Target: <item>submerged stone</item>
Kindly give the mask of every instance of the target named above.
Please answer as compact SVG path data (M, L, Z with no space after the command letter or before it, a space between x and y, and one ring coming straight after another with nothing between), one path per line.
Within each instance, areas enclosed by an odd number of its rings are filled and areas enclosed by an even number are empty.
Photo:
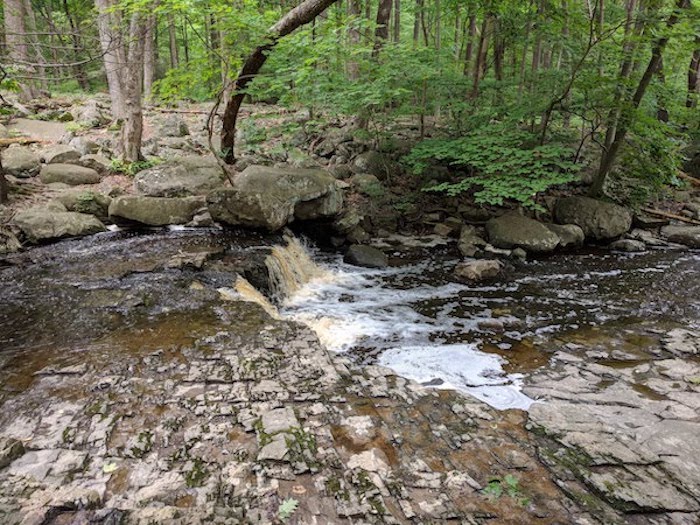
M373 268L385 268L388 264L388 257L380 250L371 246L361 245L354 245L349 248L344 257L344 262L357 266Z

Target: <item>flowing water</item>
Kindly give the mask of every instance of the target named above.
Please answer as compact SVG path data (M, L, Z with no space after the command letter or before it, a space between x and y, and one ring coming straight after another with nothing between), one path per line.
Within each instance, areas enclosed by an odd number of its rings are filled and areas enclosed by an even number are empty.
M11 265L0 269L0 373L25 374L16 365L32 355L41 356L36 367L44 366L50 355L68 355L76 348L92 349L90 341L155 320L165 314L180 314L194 327L211 321L199 312L220 300L245 300L260 303L269 315L295 319L312 327L329 350L347 353L361 363L388 365L400 374L426 384L468 392L497 408L526 408L533 402L519 390L528 373L549 363L548 348L566 334L582 334L591 327L606 326L636 334L641 323L653 319L655 324L697 326L700 318L700 254L689 252L650 252L634 256L597 252L558 256L526 263L512 271L503 282L486 285L465 285L450 280L457 258L451 248L436 247L420 250L390 249L391 267L379 271L345 265L339 256L306 249L296 238L263 237L248 233L201 230L135 233L119 232L37 248L7 261Z
M533 350L533 345L546 349L548 343L560 335L614 322L629 328L645 318L696 325L700 317L700 285L696 277L700 264L698 253L654 252L631 256L606 252L559 256L527 263L515 270L505 282L489 285L465 285L449 280L457 260L448 250L432 250L428 253L405 255L396 252L391 269L369 270L344 264L338 256L315 255L321 269L313 271L313 278L284 299L281 313L312 326L326 346L334 351L351 353L360 361L388 366L399 374L433 386L465 391L499 409L516 408L527 409L533 401L520 391L524 373L547 363L547 352Z

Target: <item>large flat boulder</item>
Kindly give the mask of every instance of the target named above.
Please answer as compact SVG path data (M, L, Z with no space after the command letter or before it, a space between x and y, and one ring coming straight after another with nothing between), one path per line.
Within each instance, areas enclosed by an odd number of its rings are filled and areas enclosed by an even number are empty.
M278 168L262 166L250 166L234 178L234 187L217 189L208 195L207 200L212 217L216 220L230 224L276 231L294 220L308 220L335 217L342 211L343 195L336 179L323 170L312 169Z
M72 185L95 184L100 182L101 178L98 172L90 168L69 164L56 163L58 164L47 164L41 170L39 177L45 184L54 183L62 183Z
M10 146L2 152L2 167L6 173L18 177L26 178L38 174L41 166L40 156L35 152L27 147L17 146Z
M139 194L156 197L180 197L198 195L205 195L216 188L221 187L226 179L222 169L213 157L193 156L186 156L173 159L168 163L156 166L138 173L134 180L134 187Z
M559 244L560 238L542 223L530 218L515 214L509 214L487 221L486 228L490 243L498 248L508 249L521 248L530 253L544 253L553 251Z
M700 226L681 226L671 225L662 228L661 232L663 237L669 241L687 246L691 248L700 248Z
M64 191L55 198L66 207L68 211L72 211L94 215L101 220L108 218L108 209L112 199L108 196L98 192L77 188L72 188Z
M599 240L608 240L617 238L629 230L632 223L632 215L628 209L612 203L586 197L574 196L559 199L555 204L554 215L556 221L560 224L574 224L580 227L588 239Z
M13 219L14 223L18 226L30 242L37 242L62 238L83 236L105 231L105 226L93 215L67 211L62 205L47 206L31 208L16 214Z
M121 196L112 200L109 206L109 215L113 220L125 219L147 225L154 226L161 226L173 224L184 224L190 222L197 212L206 205L205 200L200 197L187 197L175 198L140 196Z

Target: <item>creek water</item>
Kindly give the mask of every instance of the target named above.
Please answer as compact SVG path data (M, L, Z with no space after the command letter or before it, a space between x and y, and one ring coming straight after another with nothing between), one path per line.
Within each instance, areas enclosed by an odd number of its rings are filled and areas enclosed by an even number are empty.
M450 250L433 248L427 252L407 254L395 252L390 269L370 270L344 264L339 256L315 253L314 258L322 269L283 301L282 314L306 323L316 331L324 344L331 350L350 353L360 361L387 366L406 377L441 388L452 388L466 392L499 409L527 409L533 401L520 391L525 373L547 363L547 343L564 334L590 327L614 323L632 330L640 320L650 319L696 325L700 319L699 253L651 252L634 255L614 254L602 251L558 256L526 263L515 269L505 281L487 285L467 285L453 282L450 277L458 260Z
M152 323L153 330L158 330L158 316L180 314L194 327L212 321L201 313L231 291L238 297L265 303L263 296L236 276L245 274L257 286L254 276L264 272L270 292L278 296L279 315L308 324L331 351L344 352L363 363L386 365L402 375L439 388L454 388L469 393L498 408L526 408L533 402L519 390L531 371L548 364L548 346L564 334L604 325L634 332L643 320L697 326L700 319L700 253L654 251L636 255L621 255L603 251L555 256L525 263L511 271L504 281L486 285L464 285L450 279L458 259L453 248L390 249L391 267L379 271L345 265L338 255L307 249L296 240L234 232L199 230L193 231L117 232L40 247L5 261L8 266L0 268L0 376L30 374L36 370L17 366L35 356L37 370L52 360L74 356L77 363L105 335ZM121 350L115 347L113 359L118 359ZM267 303L268 314L278 312ZM101 358L110 358L101 347ZM198 258L207 253L208 263Z

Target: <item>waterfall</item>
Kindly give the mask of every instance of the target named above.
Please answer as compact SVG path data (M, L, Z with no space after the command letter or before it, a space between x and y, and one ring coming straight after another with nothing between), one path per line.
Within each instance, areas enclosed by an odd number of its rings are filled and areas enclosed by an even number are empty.
M317 265L312 259L304 245L296 238L290 235L284 235L286 245L282 246L278 245L273 247L270 254L264 261L268 271L270 287L273 296L280 301L288 298L312 279L322 277L328 272Z
M240 276L238 276L235 283L234 288L240 298L246 301L253 302L259 304L272 318L279 319L280 315L277 309L266 297L244 278Z

